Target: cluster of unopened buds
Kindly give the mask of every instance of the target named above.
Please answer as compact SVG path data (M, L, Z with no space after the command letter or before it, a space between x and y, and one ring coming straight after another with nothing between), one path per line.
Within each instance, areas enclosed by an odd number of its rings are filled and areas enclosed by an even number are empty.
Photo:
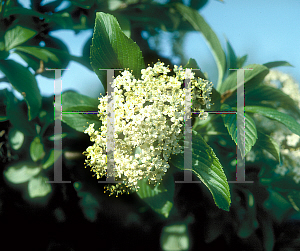
M112 82L114 105L114 150L113 154L114 164L114 180L121 183L109 184L105 188L112 196L139 190L138 182L143 179L147 179L150 184L159 184L169 167L168 160L171 154L183 153L183 147L178 143L183 135L185 123L186 94L182 86L188 78L192 100L192 112L199 112L199 119L206 119L208 114L202 107L210 108L210 96L212 89L212 82L194 77L192 70L174 66L175 76L168 76L171 70L161 62L157 62L154 66L141 70L141 79L136 80L129 70L125 70ZM107 112L107 104L110 97L106 95L99 98L98 115L102 125L98 132L91 123L85 131L94 144L88 147L84 153L86 157L85 164L94 172L98 179L107 176L107 135L108 131Z

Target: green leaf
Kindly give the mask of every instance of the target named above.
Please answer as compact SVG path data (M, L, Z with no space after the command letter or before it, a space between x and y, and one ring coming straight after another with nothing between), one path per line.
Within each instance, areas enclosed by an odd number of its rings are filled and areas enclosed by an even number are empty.
M195 174L207 187L211 193L216 204L220 208L224 210L229 211L230 203L231 203L229 187L223 168L215 154L213 150L204 140L200 135L194 132L192 140L192 170ZM171 155L170 162L176 167L184 171L184 154L178 154L176 155Z
M11 128L9 132L9 141L11 145L11 147L15 150L16 150L20 149L23 144L24 140L24 134L20 131L14 128Z
M264 207L267 209L271 216L276 219L277 223L279 223L283 221L289 213L291 208L291 206L290 204L284 196L278 192L273 190L274 189L268 189L269 193L269 197L268 198L264 203Z
M122 29L122 30L127 37L130 38L131 34L131 29L130 20L126 17L123 15L119 15L121 14L114 13L115 17L116 17L121 29Z
M24 101L20 102L14 97L13 93L6 90L4 90L4 91L6 98L7 103L6 110L7 118L13 126L16 129L20 131L26 135L35 136L36 132L34 128L34 124L32 121L28 121L28 119L26 115L26 106Z
M163 180L160 184L156 184L156 186L150 185L149 186L147 178L138 181L138 186L140 187L137 192L138 196L142 199L155 211L159 214L165 216L163 217L168 218L174 203L173 199L175 186L172 169L171 171L170 168L163 178Z
M160 243L162 250L166 251L169 250L190 250L190 244L188 228L187 224L182 223L184 224L174 224L167 226L165 226L162 230L161 236L160 239Z
M263 64L263 65L270 69L271 68L283 66L288 66L295 67L286 61L272 61L274 62L270 62Z
M25 42L31 38L36 35L37 32L33 30L19 26L17 26L7 31L6 32L4 36L5 41L5 45L6 51L8 51L19 45Z
M280 102L280 104L279 105L287 110L289 110L293 113L294 113L296 117L300 117L300 110L297 105L296 103L291 97L280 90L271 86L263 84L259 84L255 88L245 91L245 95L246 99L245 103L250 106L252 103L257 105L265 101L272 102Z
M91 193L87 192L80 192L79 191L78 196L82 198L79 203L80 206L87 220L91 221L89 222L93 222L97 219L97 215L100 208L100 206L98 202L94 196Z
M44 147L40 140L39 136L35 137L33 141L31 142L30 147L30 155L33 161L35 162L41 159L45 156Z
M68 112L75 111L70 108L74 108L74 107L79 111L97 111L99 103L99 100L96 98L92 98L78 93L73 91L67 91L62 94L62 111L64 112Z
M67 133L61 133L63 134L53 135L49 137L48 136L48 140L52 141L62 139L66 137L67 135Z
M62 152L58 150L51 149L50 152L50 154L48 158L44 163L42 166L45 170L46 169L54 164L56 160L60 157ZM56 155L55 153L56 151Z
M229 41L227 40L227 67L228 71L230 69L237 69L237 58L235 53ZM229 74L233 73L235 71L229 71Z
M237 57L237 68L242 68L247 59L248 55L245 55L241 57Z
M244 158L246 154L250 151L252 147L256 142L257 136L257 132L255 123L251 117L247 114L245 112L245 114L241 114L241 118L243 121L245 115L245 129L243 124L242 124L240 129L239 127L240 137L237 137L238 128L237 127L237 114L223 114L221 115L223 119L225 127L226 127L231 137L238 146L239 150L240 148L242 158ZM223 111L231 111L234 109L226 104L222 104L221 109ZM244 133L245 135L245 141L244 143L242 139L244 138ZM244 144L245 142L245 147L244 149Z
M264 214L257 214L258 220L259 220L259 224L263 234L263 241L264 247L266 251L272 251L274 247L275 241L275 237L273 227L273 221L270 215L266 213Z
M14 88L23 95L24 99L27 104L28 108L28 117L30 121L37 116L41 107L42 99L35 77L31 73L27 68L16 62L12 60L0 60L0 69L6 76Z
M269 73L269 69L265 66L256 64L251 64L244 67L242 68L247 69L254 69L252 70L245 70L244 81L244 85L250 85L254 87L263 81L264 77ZM237 71L233 71L235 72L231 74L225 79L220 88L217 88L220 93L222 94L225 92L230 90L232 92L236 90L237 88Z
M80 132L84 131L86 126L89 124L95 123L95 129L98 130L101 126L101 122L96 114L80 113L78 112L93 112L98 113L98 108L99 102L97 99L88 97L89 96L82 95L72 91L62 93L62 106L63 112L62 117L62 121L67 124L74 129ZM78 113L73 113L77 111Z
M287 197L290 202L295 210L299 212L300 212L300 192L298 191L292 191L288 193Z
M248 112L254 113L258 113L264 116L277 121L283 124L294 133L300 136L300 125L295 119L288 115L271 108L259 106L245 106L245 111Z
M136 43L131 39L126 36L122 31L115 17L109 14L106 14L102 12L97 12L96 15L95 25L91 49L91 63L92 67L104 86L105 90L107 90L107 86L106 71L100 70L98 69L123 69L128 68L133 71L133 75L137 78L140 78L141 74L141 69L145 68L144 62L141 51Z
M28 191L30 198L41 197L43 197L50 193L52 190L51 185L48 183L45 182L50 180L46 177L42 176L38 176L36 177L31 178L28 184Z
M240 238L247 238L255 231L258 226L258 223L256 217L256 209L255 200L253 194L247 189L241 189L240 192L243 193L243 197L245 198L244 204L245 202L245 209L244 207L245 213L243 219L241 220L237 234Z
M4 170L4 175L7 180L12 183L17 184L23 183L26 182L39 173L41 169L42 168L38 167L28 164L24 162L20 162L12 166L9 166L5 172Z
M33 46L18 46L14 49L17 51L21 51L29 54L45 62L46 63L50 60L54 62L59 63L59 59L58 58L55 54L51 52L47 49Z
M271 137L259 131L258 132L258 139L256 143L256 147L257 145L261 150L265 150L272 154L277 161L280 162L280 148L276 141Z
M181 3L175 3L174 5L175 7L182 16L192 25L195 30L201 32L206 40L211 49L217 65L218 69L218 89L222 81L225 69L226 61L225 54L220 43L218 38L214 32L206 22L204 18L199 14L197 10L188 7Z
M195 78L198 77L203 79L207 79L206 78L198 65L195 59L191 58L190 58L186 65L182 68L200 69L198 70L193 71L195 74Z

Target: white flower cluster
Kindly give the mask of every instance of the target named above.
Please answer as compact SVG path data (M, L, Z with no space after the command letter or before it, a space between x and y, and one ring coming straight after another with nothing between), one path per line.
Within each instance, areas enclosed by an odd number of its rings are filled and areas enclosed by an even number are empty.
M282 175L291 175L296 183L300 183L300 137L294 133L290 134L283 125L278 125L276 130L271 135L275 140L281 147L282 163L276 166L275 173ZM290 75L276 71L271 71L265 78L265 83L271 85L279 85L280 89L286 94L290 96L295 101L300 109L300 96L299 85ZM300 117L297 121L300 123Z
M112 87L114 91L114 138L115 142L114 149L114 174L115 180L124 183L111 184L107 185L106 190L116 195L138 190L138 181L147 178L150 183L160 182L167 171L169 167L168 160L171 154L183 153L183 147L177 143L183 137L185 108L185 93L182 85L185 78L190 78L192 101L199 99L202 104L210 108L210 97L212 86L207 80L195 79L191 70L186 70L181 67L174 66L175 76L169 76L170 69L164 66L164 63L158 62L151 67L141 70L141 80L136 80L130 71L126 70L114 79ZM102 123L100 131L94 130L94 124L90 124L85 133L89 134L91 141L94 142L93 146L89 146L84 153L87 157L85 165L89 166L99 179L107 175L107 135L108 131L107 124L107 109L108 95L100 98L99 111L98 116ZM206 118L207 114L204 110L200 110L199 118ZM197 108L201 108L198 104Z

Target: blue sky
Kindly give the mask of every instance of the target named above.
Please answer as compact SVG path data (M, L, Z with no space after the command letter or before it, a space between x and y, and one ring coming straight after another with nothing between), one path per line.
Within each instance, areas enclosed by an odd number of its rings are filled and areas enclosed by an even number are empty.
M293 67L280 67L275 69L291 74L295 78L297 82L300 82L300 62L299 58L300 46L300 17L299 13L300 9L300 1L296 0L280 1L282 0L270 0L266 1L254 0L225 0L222 2L214 0L210 0L206 6L200 10L201 14L216 33L223 47L226 48L226 38L229 40L238 57L248 53L248 59L245 65L255 63L261 64L272 61L285 60L295 66ZM62 78L63 86L63 91L68 90L74 90L82 94L94 97L99 97L99 93L103 91L101 83L95 74L79 64L72 61ZM208 73L210 80L215 84L217 80L217 69L212 55L202 35L198 32L190 32L186 37L184 43L184 48L187 58L195 58L202 70ZM83 46L92 33L92 30L87 31L83 31L76 35L73 31L65 30L53 32L50 34L64 41L68 46L72 55L80 56ZM37 79L41 94L46 96L54 94L54 80L38 76ZM161 46L166 56L170 56L168 45L165 41ZM21 0L20 3L29 8L30 0ZM162 41L169 39L168 33L162 33L161 38ZM20 60L16 55L11 55L10 58Z

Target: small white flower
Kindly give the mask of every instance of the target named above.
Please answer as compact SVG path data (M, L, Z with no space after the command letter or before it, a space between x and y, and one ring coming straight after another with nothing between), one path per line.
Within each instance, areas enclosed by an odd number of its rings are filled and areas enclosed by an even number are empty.
M276 167L275 171L274 169L275 173L282 175L282 176L285 175L288 169L288 168L282 165L279 165L279 163Z
M212 88L212 84L206 80L194 79L194 73L190 70L186 70L181 67L174 66L175 77L166 75L171 71L162 62L158 62L152 67L141 70L141 80L136 80L130 71L126 70L120 75L115 78L113 83L114 89L114 116L115 144L109 143L108 146L114 148L115 176L116 181L124 181L124 184L110 184L105 188L112 194L121 194L125 192L136 191L138 188L137 181L147 177L150 183L159 183L169 168L168 160L171 154L182 153L183 147L178 144L178 140L183 136L185 105L185 93L181 86L182 82L186 77L190 77L192 100L201 99L206 107L210 106L210 95ZM84 153L87 157L85 162L96 174L99 179L107 174L107 157L106 159L108 125L109 127L111 122L107 122L107 106L108 96L99 98L100 103L98 107L99 111L98 116L102 123L101 132L95 131L93 123L84 133L88 133L94 143L93 147L88 147ZM202 108L201 118L206 119L208 115ZM135 149L139 149L138 153Z
M290 146L294 147L298 144L300 137L296 134L293 133L292 135L289 135L286 137L287 141L287 145Z

